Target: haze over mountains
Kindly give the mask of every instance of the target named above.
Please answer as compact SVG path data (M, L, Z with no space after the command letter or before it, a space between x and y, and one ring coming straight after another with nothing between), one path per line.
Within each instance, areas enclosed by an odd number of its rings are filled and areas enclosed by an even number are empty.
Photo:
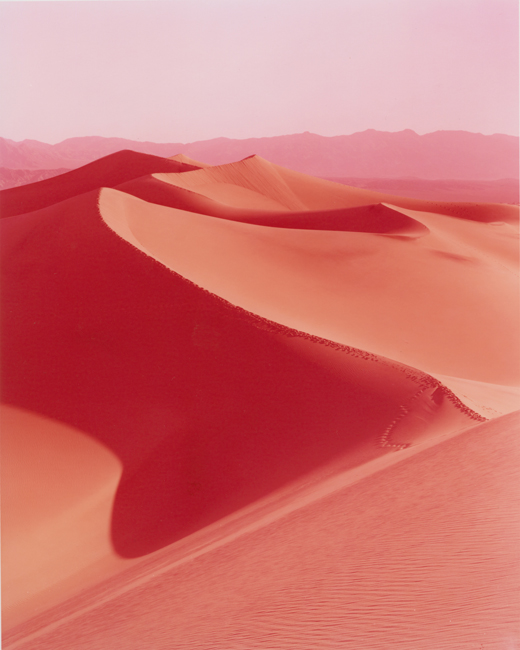
M226 164L256 154L272 162L297 171L320 177L455 179L460 180L492 180L519 177L519 137L500 134L486 135L461 131L439 131L420 136L410 129L399 132L383 132L370 129L350 135L326 137L308 132L283 136L247 139L243 140L220 138L186 144L142 142L117 138L89 137L72 138L53 145L31 140L19 142L0 138L0 167L24 170L40 170L78 167L114 152L127 149L169 158L181 152L190 157L214 165Z

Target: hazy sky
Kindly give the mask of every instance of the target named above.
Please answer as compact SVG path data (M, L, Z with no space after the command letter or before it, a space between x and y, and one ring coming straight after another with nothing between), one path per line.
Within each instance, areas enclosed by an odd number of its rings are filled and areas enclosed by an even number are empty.
M143 140L184 143L221 136L236 138L260 137L309 131L323 135L347 134L371 128L395 132L409 127L420 134L442 129L462 129L475 132L518 134L518 0L202 0L134 1L0 1L0 135L14 140L35 139L54 143L69 137L89 135L115 136Z

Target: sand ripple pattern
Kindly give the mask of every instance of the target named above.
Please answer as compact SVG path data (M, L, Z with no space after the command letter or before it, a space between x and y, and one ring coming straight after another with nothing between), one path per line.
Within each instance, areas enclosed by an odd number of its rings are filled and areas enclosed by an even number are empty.
M343 649L394 650L507 650L519 647L518 584L520 577L516 544L520 530L517 478L518 456L518 414L512 414L477 427L298 510L269 525L153 578L153 560L145 565L150 581L46 634L15 646L26 650L120 650L137 647L170 650ZM155 561L164 562L164 552Z

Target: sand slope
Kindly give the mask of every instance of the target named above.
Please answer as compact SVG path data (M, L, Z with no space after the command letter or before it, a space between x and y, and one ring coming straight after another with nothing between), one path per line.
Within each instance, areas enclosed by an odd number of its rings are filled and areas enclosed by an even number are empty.
M288 502L272 500L261 510L248 511L226 527L178 548L174 545L105 584L72 600L68 607L54 610L25 628L14 629L6 638L6 647L38 650L131 648L136 638L147 647L189 649L298 648L307 647L332 649L354 647L429 650L433 647L466 650L476 647L515 648L519 638L517 589L519 574L517 539L520 533L517 481L518 453L518 413L482 425L430 448L405 451L393 465L367 464L364 479L344 472L292 495Z
M214 168L178 155L175 161L122 152L64 176L2 193L2 400L10 423L6 449L8 507L16 515L4 530L5 641L22 639L54 621L57 636L26 641L31 647L65 647L67 634L77 635L77 647L131 647L131 634L153 647L178 637L178 647L301 647L303 628L312 648L358 642L378 619L382 626L371 647L429 647L420 645L460 597L473 593L472 581L487 552L477 539L478 526L490 524L486 536L504 594L512 594L505 567L512 559L510 526L502 543L497 532L509 513L490 502L511 489L510 453L516 415L472 429L478 423L518 409L518 208L493 204L441 204L359 190L289 171L257 157ZM267 531L258 544L242 540L186 569L164 593L166 608L179 608L179 618L165 624L166 610L152 606L163 588L162 578L141 597L132 589L119 606L128 622L122 627L111 618L109 603L78 627L59 629L91 596L105 589L114 594L131 574L147 581L155 558L182 558L188 563L197 543L213 544L237 521ZM455 648L477 639L470 630L478 618L497 644L498 634L513 634L508 606L500 605L492 590L477 591L478 605L468 608L461 619L461 636L448 626ZM341 501L352 503L340 517L335 504L310 506L311 517L296 514L306 493L311 502L323 496L328 480L342 485ZM417 553L430 525L433 537L444 540L443 551L451 558L439 574ZM266 513L277 513L281 500L297 520L274 530L260 523ZM430 594L409 633L397 613ZM42 462L38 475L24 462L24 445L40 449ZM216 604L210 602L196 575L201 570L214 585L221 583ZM13 488L29 474L40 488L38 499ZM308 572L298 575L290 557L315 557ZM479 468L493 487L480 483L473 503L470 489ZM35 553L35 539L45 539L56 551ZM460 519L460 512L481 513L483 521ZM428 512L443 513L438 534ZM424 546L440 558L441 541ZM387 510L381 544L375 532ZM196 625L201 609L207 612L206 627ZM402 561L405 551L415 558L407 569ZM468 548L466 561L457 566L461 548ZM432 587L414 591L417 578ZM391 549L387 568L380 548ZM353 625L337 623L346 612ZM84 454L83 473L73 474ZM492 458L487 441L497 438ZM455 589L444 605L440 594Z
M237 305L288 326L384 355L431 372L508 385L518 383L518 277L506 267L517 253L517 241L507 227L455 220L408 211L405 216L396 208L384 206L329 215L308 213L307 221L315 217L314 229L323 221L331 228L329 219L342 224L335 230L272 228L233 222L145 204L114 190L103 190L99 206L108 224L124 237L175 271ZM468 243L460 244L459 221L469 230ZM475 352L482 345L488 353L485 365ZM305 219L293 214L297 226L307 225ZM489 308L474 318L483 303ZM364 219L366 232L358 231ZM446 336L448 318L451 337Z
M49 178L27 186L11 188L0 193L0 217L7 217L39 209L59 202L102 186L112 187L130 179L139 177L157 170L179 172L193 170L194 166L185 163L144 154L137 154L131 151L121 151L105 157L88 164L83 167L69 171L57 177Z
M61 423L4 404L0 411L2 439L1 475L2 485L2 605L4 622L8 624L51 605L56 594L60 600L67 591L72 593L116 569L124 563L114 554L110 540L110 522L114 496L121 476L121 464L117 457L93 439Z

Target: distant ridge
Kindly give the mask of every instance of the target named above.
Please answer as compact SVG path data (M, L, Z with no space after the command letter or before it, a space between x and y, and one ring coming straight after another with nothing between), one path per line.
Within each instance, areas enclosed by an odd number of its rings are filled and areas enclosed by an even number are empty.
M71 138L55 145L46 144L33 140L17 142L0 137L0 166L12 169L37 170L78 167L97 159L123 149L127 149L163 157L170 157L179 154L214 165L224 164L257 154L276 164L315 176L342 178L417 178L435 180L493 180L519 177L519 137L500 134L485 135L459 131L440 131L420 136L410 129L395 133L370 130L348 135L325 137L307 132L283 136L239 140L220 138L186 144L141 142L117 138L89 137Z
M69 168L53 169L13 169L4 167L0 167L0 190L6 189L33 183L65 173L69 171Z

